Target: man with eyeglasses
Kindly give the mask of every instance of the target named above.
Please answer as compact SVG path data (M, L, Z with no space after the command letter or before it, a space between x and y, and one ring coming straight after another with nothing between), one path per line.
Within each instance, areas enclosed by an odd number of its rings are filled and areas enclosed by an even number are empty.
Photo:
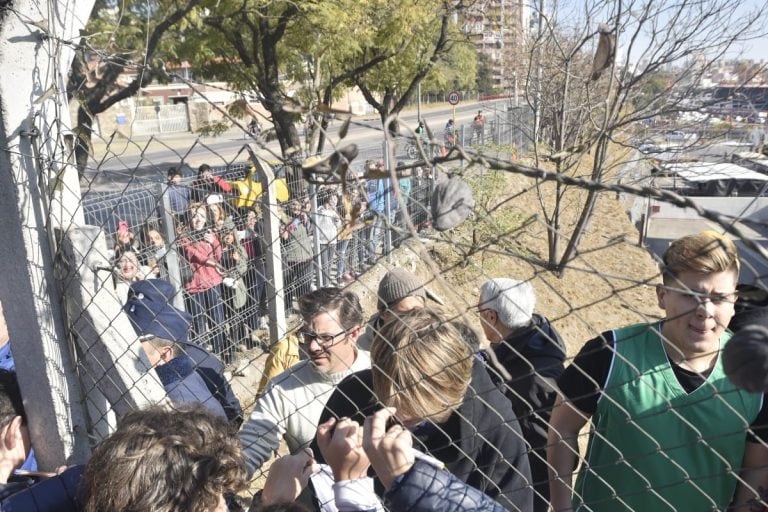
M675 240L663 256L662 283L656 286L658 305L667 314L661 322L635 325L610 331L587 343L557 381L563 395L557 398L550 421L547 457L550 468L551 505L554 510L632 511L647 510L732 510L751 509L756 492L768 487L766 418L768 414L763 395L740 390L726 378L720 353L731 337L725 329L733 315L740 264L735 244L723 236L709 231ZM593 426L585 459L574 486L572 478L579 452L577 442L580 430L590 419Z
M299 298L299 308L304 324L298 333L306 358L273 379L256 401L255 408L239 434L249 474L253 474L274 454L283 438L292 454L308 446L315 436L319 419L325 403L337 384L351 373L370 368L370 359L366 351L358 350L357 341L363 329L363 311L358 297L354 293L333 287L318 289Z

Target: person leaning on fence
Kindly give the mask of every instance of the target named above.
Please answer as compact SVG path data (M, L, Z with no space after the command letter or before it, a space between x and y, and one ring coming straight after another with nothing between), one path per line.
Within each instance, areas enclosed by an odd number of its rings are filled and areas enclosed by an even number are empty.
M140 261L149 268L149 273L147 277L151 276L162 278L167 278L168 274L167 263L167 256L170 249L157 225L145 225L141 232L141 256Z
M216 357L203 347L189 341L190 314L173 306L173 301L177 292L168 280L152 279L138 282L132 285L129 296L124 308L137 335L147 340L142 342L143 348L156 352L155 356L163 356L166 361L173 353L190 358L195 371L201 378L210 395L219 403L230 423L235 427L239 427L244 419L241 405L224 375L225 365ZM165 361L161 359L155 367L158 374L173 370L173 367L159 368ZM188 361L180 361L176 364L187 367ZM171 374L168 381L182 376ZM217 412L218 408L211 404L211 410ZM171 343L175 345L171 351L167 348ZM205 391L201 391L200 396L206 397ZM182 394L188 390L181 389ZM207 400L201 400L207 404Z
M340 221L340 229L338 229L336 249L337 260L336 261L336 279L339 286L343 286L355 280L351 273L347 273L348 268L347 263L349 246L355 232L354 217L358 216L359 210L354 211L353 195L352 190L348 189L342 193L342 199L340 204L338 213Z
M314 437L320 415L326 400L338 382L351 373L370 367L370 360L366 352L358 350L356 342L362 330L363 314L359 299L354 293L335 288L322 288L302 296L299 301L300 312L304 323L298 334L308 358L295 365L273 379L256 401L254 410L242 429L240 436L250 475L259 468L276 452L283 438L292 454L309 445Z
M147 280L131 287L124 309L129 318L149 363L162 383L170 399L176 404L200 403L215 415L226 418L225 412L222 406L212 395L201 375L196 372L194 360L184 352L181 344L185 342L191 321L191 315L168 304L164 294L157 289L165 284L159 280Z
M473 355L472 350L456 324L450 321L445 313L430 307L421 307L402 314L388 322L377 332L371 350L371 368L351 375L341 382L328 400L320 420L320 425L333 418L349 418L362 424L367 416L384 407L394 407L397 411L396 419L413 433L419 447L444 463L446 468L462 481L483 492L510 510L532 511L533 499L526 445L510 403L491 381L483 363Z
M402 314L417 308L422 308L426 305L427 293L422 281L412 273L402 268L396 268L387 272L380 281L377 292L377 311L368 321L365 332L359 337L358 346L364 350L370 350L373 341L378 331L389 321Z
M231 342L236 345L245 344L247 335L244 320L239 313L247 303L247 292L245 279L248 269L248 259L245 248L239 241L236 226L232 218L228 217L224 222L220 230L220 239L222 243L222 256L220 262L223 277L222 284L222 295L224 303L224 311Z
M210 330L213 352L227 363L231 363L233 356L232 347L227 345L223 332L224 326L224 315L221 297L222 276L219 267L222 251L220 242L213 229L209 225L206 205L199 203L191 203L189 213L191 230L182 225L177 227L179 237L177 241L185 258L189 262L191 269L191 276L184 286L187 296L187 309L193 316L196 339L199 343L203 343L203 338Z
M262 315L266 314L266 276L265 259L267 252L261 224L261 209L254 209L247 209L245 217L243 229L240 234L241 242L246 251L248 258L248 269L246 277L247 293L246 318L246 325L251 331L246 340L246 344L249 349L255 346L254 333L255 329L266 327L266 316L262 319Z
M85 469L81 495L84 512L166 511L171 512L224 512L228 510L224 495L240 491L246 483L242 454L233 431L224 421L198 405L177 407L152 406L146 409L131 412L120 419L117 430L96 448Z
M292 200L289 205L290 215L286 215L281 218L281 237L283 244L285 265L283 270L284 276L284 299L287 310L293 310L293 299L300 296L309 291L314 276L312 262L313 250L305 222L305 215L298 200Z
M768 413L764 396L740 390L726 379L720 353L731 337L726 327L734 313L734 301L739 272L739 258L733 241L711 231L681 238L673 242L663 256L662 272L663 282L656 287L658 305L667 315L661 322L631 326L609 331L586 343L558 381L563 397L558 397L550 421L548 459L550 466L551 502L554 510L588 509L593 510L724 510L730 505L739 481L735 504L743 507L756 490L768 487L764 466L768 460L766 420ZM577 463L579 431L590 418L594 429L576 484L572 486L572 473Z
M334 191L327 190L319 195L319 201L321 205L318 209L315 218L315 234L319 240L321 255L323 283L327 286L334 286L339 279L333 279L331 271L336 253L337 234L341 225L341 220L337 211L338 198Z
M510 401L517 417L525 440L530 444L529 460L534 488L534 511L545 512L549 509L549 482L546 455L548 422L557 393L556 379L563 373L566 353L561 337L546 318L534 312L536 297L531 283L505 278L487 280L480 288L478 310L483 330L497 361L506 372L505 376L491 366L489 370L491 377Z

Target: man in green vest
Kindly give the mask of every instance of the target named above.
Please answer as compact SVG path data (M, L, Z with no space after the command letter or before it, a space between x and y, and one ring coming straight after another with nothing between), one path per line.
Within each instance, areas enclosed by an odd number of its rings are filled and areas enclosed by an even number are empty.
M738 389L724 376L720 353L732 335L725 329L733 315L740 264L734 242L716 233L709 231L675 240L664 255L662 271L663 282L657 286L658 305L667 315L661 322L631 326L609 331L586 343L558 381L562 394L557 400L549 423L547 460L550 466L551 505L555 511L694 511L725 510L731 504L743 506L736 510L752 510L748 504L762 488L768 488L768 462L767 433L759 428L768 423L763 396ZM573 474L578 458L578 433L589 419L593 423L586 454L574 485Z

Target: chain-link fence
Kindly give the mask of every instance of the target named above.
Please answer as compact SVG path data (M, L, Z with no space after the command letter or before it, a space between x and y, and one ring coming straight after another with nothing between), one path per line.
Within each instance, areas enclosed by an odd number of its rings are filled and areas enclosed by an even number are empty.
M421 455L406 450L407 465L419 458L408 485L380 478L372 484L380 497L409 485L422 491L452 476L486 495L510 510L566 509L572 501L583 510L723 510L733 499L746 500L765 483L765 406L760 393L748 393L728 381L721 351L730 338L725 329L735 312L742 322L763 322L766 300L763 197L721 197L705 202L651 186L652 172L646 157L617 143L600 182L532 166L532 112L500 101L459 110L456 127L442 129L452 110L424 113L433 138L415 133L391 140L363 119L355 119L344 142L355 142L358 153L341 179L323 181L299 158L275 158L276 145L233 129L216 139L185 133L159 137L98 138L80 183L54 180L69 160L51 155L57 166L35 154L49 142L38 131L25 153L41 182L13 177L13 185L41 192L25 198L44 214L45 223L31 230L50 243L53 251L38 265L55 275L66 339L57 340L55 352L32 363L17 318L8 319L12 347L24 358L18 371L63 372L61 359L73 359L74 393L85 411L83 421L61 420L63 430L84 431L92 443L108 436L126 412L169 398L173 403L199 401L238 428L253 486L238 498L244 503L265 486L266 471L276 452L300 455L311 445L316 460L335 465L328 445L336 431L356 436L363 421L385 406L395 407L394 433L409 432L416 450L434 457L448 472L432 471ZM333 470L318 473L301 499L311 506L332 510ZM717 231L673 246L663 274L656 264L674 240L707 229ZM574 257L558 268L557 260L582 224ZM732 237L738 238L742 280L736 278ZM448 230L437 230L435 213L457 219ZM331 125L329 153L342 146ZM458 508L474 509L480 501L460 501ZM33 429L33 446L46 441ZM150 124L151 111L135 119ZM32 386L21 380L27 398Z

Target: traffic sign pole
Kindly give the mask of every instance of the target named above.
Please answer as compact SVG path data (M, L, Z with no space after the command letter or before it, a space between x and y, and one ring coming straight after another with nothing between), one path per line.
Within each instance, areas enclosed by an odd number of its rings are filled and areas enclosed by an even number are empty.
M452 108L453 132L453 144L455 147L456 143L456 139L457 133L455 120L456 116L456 107L454 104Z
M456 139L457 133L455 120L456 116L456 106L460 100L460 96L459 92L454 90L449 93L448 98L449 103L452 105L452 111L453 141L453 145L456 145Z

